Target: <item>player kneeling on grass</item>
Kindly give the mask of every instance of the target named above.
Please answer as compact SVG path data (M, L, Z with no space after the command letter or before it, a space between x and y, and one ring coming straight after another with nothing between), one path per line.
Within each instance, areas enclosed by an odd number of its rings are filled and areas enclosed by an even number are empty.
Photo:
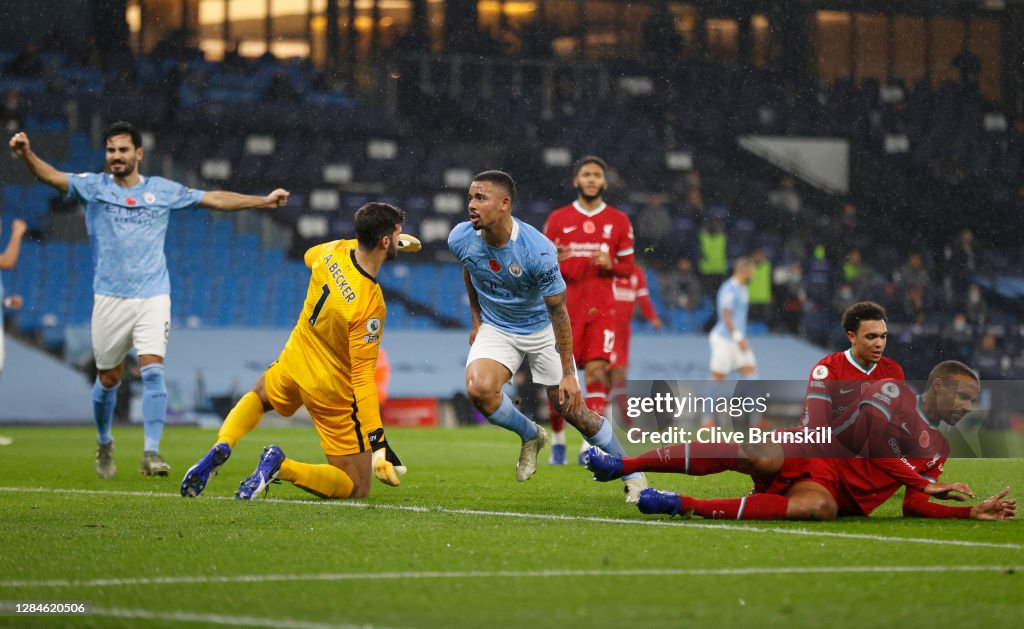
M384 203L367 203L355 213L356 240L339 240L318 245L306 251L305 262L312 272L303 311L281 355L231 411L220 429L215 446L186 473L181 485L181 496L194 497L203 491L210 477L222 466L239 440L256 427L265 411L273 410L288 417L304 404L315 423L328 464L312 465L288 459L277 445L266 446L255 471L241 483L235 498L248 500L261 495L277 479L286 480L322 498L363 498L369 494L371 472L388 485L399 486L398 474L405 471L384 437L374 375L386 309L376 277L385 261L396 258L398 250L418 251L420 241L399 232L406 217L403 210Z
M904 485L903 515L910 517L951 518L998 520L1015 517L1016 500L1006 498L1009 487L975 506L953 507L930 502L929 497L962 501L975 496L967 484L937 482L949 453L949 444L939 427L942 421L954 427L972 408L981 390L977 374L962 363L950 360L937 365L929 374L927 389L919 397L902 381L884 380L874 384L833 433L848 453L863 455L831 458L785 458L781 446L758 450L769 456L750 457L736 443L686 443L656 449L634 458L621 458L589 450L588 467L598 481L607 481L635 471L672 472L700 476L732 470L750 475L755 484L753 493L747 497L704 500L651 489L642 492L637 507L646 514L695 515L710 519L809 520L831 520L839 516L867 516Z

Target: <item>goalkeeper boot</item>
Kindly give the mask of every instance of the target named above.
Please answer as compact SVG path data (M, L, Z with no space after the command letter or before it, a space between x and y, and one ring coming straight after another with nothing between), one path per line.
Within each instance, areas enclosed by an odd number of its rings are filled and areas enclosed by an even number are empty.
M253 473L242 482L234 497L240 500L250 500L260 497L266 493L271 483L276 482L282 464L286 457L281 449L275 445L270 445L265 448L260 458L260 462Z
M608 454L596 447L590 446L585 454L587 469L593 472L593 478L598 481L605 482L622 477L622 461L621 457ZM643 484L646 488L646 479Z
M183 497L196 497L203 491L211 476L216 475L218 471L231 455L231 447L226 443L222 442L217 444L202 458L187 471L181 483L180 492Z
M681 497L675 493L653 489L644 489L640 494L637 506L641 513L648 514L665 514L671 516L679 515L682 511L682 504Z
M168 476L171 467L164 460L158 452L154 451L145 451L141 462L139 470L142 475L149 476L160 476L164 477Z
M641 473L637 474L623 480L624 484L625 502L632 504L638 502L642 492L648 488L648 483L645 475ZM620 463L621 466L621 459L619 459Z
M516 468L516 478L518 482L523 482L529 479L536 471L538 453L548 442L548 436L543 427L537 426L538 431L535 437L522 442L520 455Z
M113 452L114 446L113 441L107 444L98 444L96 456L96 471L99 478L104 479L110 479L116 474L116 467Z

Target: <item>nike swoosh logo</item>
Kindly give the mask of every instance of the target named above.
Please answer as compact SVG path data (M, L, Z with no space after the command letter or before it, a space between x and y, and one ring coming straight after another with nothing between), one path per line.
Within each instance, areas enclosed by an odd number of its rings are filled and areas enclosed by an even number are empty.
M912 434L909 428L906 423L901 423L901 429L903 429L908 435Z
M847 389L840 388L840 389L839 393L842 395L850 393L856 390L856 386L855 388Z
M569 226L571 227L567 227L563 228L563 233L569 233L576 230L578 226Z

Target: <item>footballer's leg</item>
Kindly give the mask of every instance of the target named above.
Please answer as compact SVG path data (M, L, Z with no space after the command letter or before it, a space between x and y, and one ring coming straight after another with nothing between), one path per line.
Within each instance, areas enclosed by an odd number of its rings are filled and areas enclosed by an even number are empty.
M168 476L170 468L159 453L159 449L167 414L167 393L164 361L169 337L171 304L169 295L157 295L143 300L139 306L138 319L133 328L133 341L139 355L140 375L143 384L142 407L144 438L144 450L140 468L141 474L149 476Z
M507 365L490 358L481 357L471 361L466 369L466 388L468 396L474 405L491 423L516 433L522 441L520 455L517 465L516 477L519 482L527 481L535 472L538 452L548 443L547 432L520 412L509 397L502 391L502 387L511 377L512 372ZM479 333L471 351L471 359L474 351L481 346L482 337ZM517 362L521 364L521 356Z

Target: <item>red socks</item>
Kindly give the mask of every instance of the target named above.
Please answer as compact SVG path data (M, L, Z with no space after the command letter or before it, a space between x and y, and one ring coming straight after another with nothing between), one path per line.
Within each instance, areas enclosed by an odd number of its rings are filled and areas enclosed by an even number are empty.
M608 392L608 386L603 382L591 383L586 384L586 392L584 400L586 407L603 417L606 417L606 411Z
M701 500L685 496L681 497L683 512L691 512L696 515L709 519L762 520L785 520L788 506L788 500L787 496L768 494L753 494L742 498L736 498Z
M644 453L637 457L623 458L622 475L641 471L685 473L689 475L700 476L736 470L740 450L738 444L722 443L690 443L668 446Z
M549 399L549 422L552 432L557 433L563 432L565 420L563 416L558 411L553 403Z

